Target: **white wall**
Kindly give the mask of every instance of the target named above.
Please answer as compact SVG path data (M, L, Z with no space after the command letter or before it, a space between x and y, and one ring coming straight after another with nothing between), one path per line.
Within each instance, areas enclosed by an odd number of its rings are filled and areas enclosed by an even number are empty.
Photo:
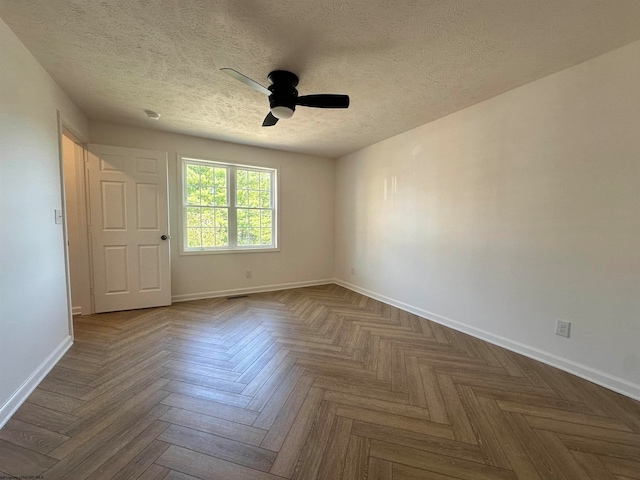
M336 278L356 289L386 298L433 319L554 364L640 399L640 85L640 41L339 159L336 174ZM557 317L572 322L570 340L553 334ZM391 187L392 177L396 177L396 192Z
M82 136L88 133L86 119L59 88L4 23L0 20L0 388L0 426L35 386L41 377L71 342L65 273L65 260L62 225L54 224L54 209L62 209L61 167L59 153L58 110L69 127Z
M275 285L293 285L328 281L333 278L334 204L335 160L229 143L147 129L126 127L108 123L90 122L90 138L92 143L156 150L168 152L169 162L169 184L170 226L173 237L171 245L172 295L175 301L218 295L232 291L249 291ZM280 200L280 252L194 255L179 255L179 238L178 214L180 207L177 154L199 158L235 162L245 162L253 165L279 168ZM244 278L247 269L252 269L252 279Z

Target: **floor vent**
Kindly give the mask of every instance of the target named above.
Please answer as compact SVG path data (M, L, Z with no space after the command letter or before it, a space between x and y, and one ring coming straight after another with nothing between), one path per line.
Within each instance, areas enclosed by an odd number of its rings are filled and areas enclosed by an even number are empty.
M248 298L248 295L236 295L238 296L233 296L227 297L227 300L243 298Z

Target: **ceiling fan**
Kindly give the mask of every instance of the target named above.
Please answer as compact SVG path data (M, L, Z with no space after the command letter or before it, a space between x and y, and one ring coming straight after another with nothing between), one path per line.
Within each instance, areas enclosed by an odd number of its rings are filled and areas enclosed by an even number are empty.
M297 106L321 108L349 108L349 95L322 94L299 96L296 87L299 81L298 77L289 71L281 70L272 71L268 76L270 84L268 88L263 86L250 78L231 68L222 68L221 70L237 80L269 97L270 111L264 120L262 126L266 127L275 125L279 119L286 119L291 118Z

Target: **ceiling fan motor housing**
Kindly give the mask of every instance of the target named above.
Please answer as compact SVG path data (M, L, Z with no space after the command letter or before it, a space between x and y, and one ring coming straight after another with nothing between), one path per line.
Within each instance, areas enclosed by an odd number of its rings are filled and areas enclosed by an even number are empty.
M272 94L269 97L271 112L276 118L284 119L292 116L295 110L296 103L298 96L298 92L296 88L299 80L297 76L289 71L277 70L270 73L268 77L271 84L268 88Z

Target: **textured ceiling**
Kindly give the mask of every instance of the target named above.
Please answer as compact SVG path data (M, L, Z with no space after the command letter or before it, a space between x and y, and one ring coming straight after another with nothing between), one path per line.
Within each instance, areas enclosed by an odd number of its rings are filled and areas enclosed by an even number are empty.
M337 157L640 39L640 0L222 0L200 1L101 0L0 0L0 16L89 118L287 150ZM300 75L299 94L340 93L351 95L351 107L346 110L323 110L299 107L293 118L264 129L260 125L268 110L268 98L220 72L221 67L235 68L266 86L269 71L286 68ZM142 109L153 109L163 116L158 122L147 119Z

